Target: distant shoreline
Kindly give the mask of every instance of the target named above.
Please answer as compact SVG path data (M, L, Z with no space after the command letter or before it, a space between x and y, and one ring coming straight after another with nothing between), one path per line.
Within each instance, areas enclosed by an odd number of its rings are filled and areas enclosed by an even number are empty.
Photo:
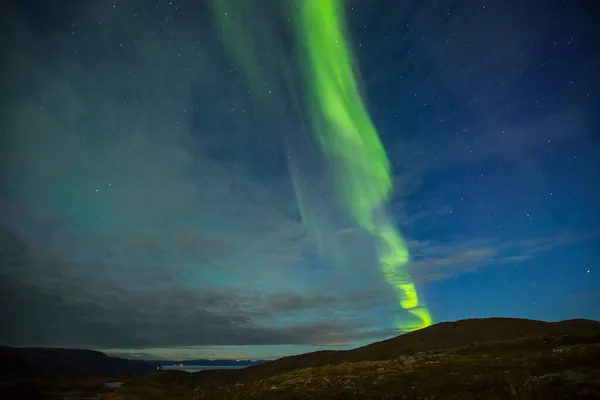
M210 370L233 370L242 369L247 367L251 365L220 366L218 365L185 365L181 366L175 365L168 365L160 367L162 371L177 371L192 372L196 372Z

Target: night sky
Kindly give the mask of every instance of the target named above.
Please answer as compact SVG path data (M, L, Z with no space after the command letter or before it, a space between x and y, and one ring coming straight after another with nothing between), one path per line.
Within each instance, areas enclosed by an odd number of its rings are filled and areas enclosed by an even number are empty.
M342 203L357 204L340 193L343 164L328 159L314 137L310 119L319 105L309 99L313 81L305 73L306 56L292 26L299 0L233 0L239 37L225 39L222 10L209 0L83 1L20 0L2 5L0 181L0 340L1 345L92 348L127 357L180 359L193 358L271 358L321 349L349 348L398 335L397 322L407 316L379 265L377 238L348 215ZM347 38L362 99L388 156L393 177L393 192L381 209L406 240L412 259L407 266L419 295L419 307L428 309L434 322L496 316L554 320L577 318L600 319L600 82L598 14L590 1L355 1L346 2ZM358 194L369 194L369 181Z

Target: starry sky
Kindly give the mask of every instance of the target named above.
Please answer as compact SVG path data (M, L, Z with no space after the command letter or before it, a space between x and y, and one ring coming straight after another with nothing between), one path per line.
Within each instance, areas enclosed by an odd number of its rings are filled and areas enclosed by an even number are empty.
M315 350L349 348L398 335L393 320L403 313L379 268L373 238L341 213L334 178L309 133L307 105L302 104L306 83L299 72L289 27L290 1L239 0L247 41L238 45L250 54L264 81L251 80L224 43L212 2L207 0L85 1L23 0L3 3L0 162L0 345L94 348L123 357L161 359L218 358L273 358ZM406 239L412 255L410 273L435 322L494 316L555 320L575 318L600 319L600 174L599 57L593 50L600 39L590 1L349 1L347 7L348 31L364 101L392 164L394 191L385 208ZM300 173L325 235L317 239L304 224L293 183L293 173Z

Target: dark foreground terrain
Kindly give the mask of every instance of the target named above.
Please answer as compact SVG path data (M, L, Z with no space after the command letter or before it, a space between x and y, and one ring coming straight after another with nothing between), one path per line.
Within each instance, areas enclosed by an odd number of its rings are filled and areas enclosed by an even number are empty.
M494 318L444 323L350 351L325 351L284 358L268 363L234 371L206 371L193 374L175 371L125 376L101 376L75 380L44 377L14 379L4 385L5 391L0 398L59 398L65 395L99 395L106 399L395 399L600 399L600 322L584 320L573 320L554 323L514 319ZM104 388L102 383L113 380L124 382L123 386L117 389ZM19 391L24 391L26 387L35 388L36 393L30 391L27 397L17 397Z

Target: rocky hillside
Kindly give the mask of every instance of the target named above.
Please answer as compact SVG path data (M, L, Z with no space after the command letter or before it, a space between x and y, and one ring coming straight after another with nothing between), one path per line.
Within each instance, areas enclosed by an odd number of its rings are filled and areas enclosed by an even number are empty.
M239 379L245 381L251 381L299 369L327 365L332 365L347 362L380 361L394 359L398 357L423 352L448 349L465 346L476 346L480 344L518 339L547 337L558 338L565 336L582 337L600 335L600 322L588 320L570 320L558 322L547 322L523 319L505 318L488 318L486 319L473 319L439 323L424 329L412 332L352 350L340 351L321 351L283 358L267 363L242 370Z

